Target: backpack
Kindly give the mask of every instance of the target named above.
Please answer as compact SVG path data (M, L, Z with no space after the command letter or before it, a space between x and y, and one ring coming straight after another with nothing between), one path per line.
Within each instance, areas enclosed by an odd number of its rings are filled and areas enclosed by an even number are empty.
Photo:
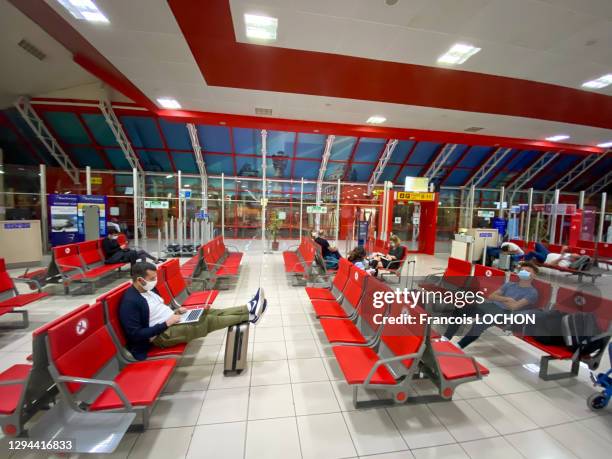
M581 354L589 354L600 349L607 344L608 338L603 338L593 339L602 333L597 323L596 317L593 313L581 312L569 314L564 316L561 322L562 334L566 346L573 350L580 349Z
M339 259L333 256L327 256L324 258L325 264L327 269L338 269Z

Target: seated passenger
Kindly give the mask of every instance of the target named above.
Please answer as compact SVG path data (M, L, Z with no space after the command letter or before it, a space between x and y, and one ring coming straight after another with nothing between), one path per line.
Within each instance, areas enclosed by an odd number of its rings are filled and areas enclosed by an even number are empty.
M400 265L400 261L403 257L405 248L401 246L401 241L399 237L395 235L390 235L390 247L387 255L379 254L374 254L371 265L378 269L397 269Z
M105 257L105 264L126 263L130 262L133 266L138 260L142 261L146 261L147 258L152 260L156 263L165 261L165 259L155 257L143 250L136 250L128 248L127 244L120 245L117 241L119 233L115 227L109 227L107 237L102 240L102 247Z
M324 260L328 269L335 269L338 265L338 261L341 257L339 252L337 248L330 245L329 241L324 238L325 235L323 230L317 231L312 231L312 237L317 244L321 247L321 253Z
M151 343L161 348L170 347L204 337L210 332L222 329L248 321L256 324L267 308L267 301L264 295L263 289L259 289L255 295L246 305L222 309L210 309L204 312L197 322L178 324L187 309L181 307L175 310L166 305L155 289L157 281L157 269L155 265L147 262L138 262L132 268L132 286L127 289L122 298L119 309L120 323L127 339L127 348L137 360L145 360Z
M531 262L520 262L518 274L519 282L505 282L501 288L489 295L485 303L468 305L462 308L455 308L453 315L457 317L464 316L481 316L485 314L502 314L508 316L525 313L527 309L534 308L538 300L538 292L532 284L532 280L538 272L538 268ZM481 334L494 324L475 323L466 334L458 343L459 347L464 348L479 338ZM450 340L457 332L461 324L451 324L443 335L445 339Z
M353 264L357 267L370 273L371 274L376 275L378 270L374 267L370 268L368 260L366 258L366 254L365 249L361 246L357 246L350 252L347 259Z

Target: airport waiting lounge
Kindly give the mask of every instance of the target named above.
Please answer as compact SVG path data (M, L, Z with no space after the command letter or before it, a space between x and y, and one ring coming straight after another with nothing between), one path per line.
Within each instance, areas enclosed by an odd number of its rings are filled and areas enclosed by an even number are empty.
M612 1L599 0L0 0L0 251L0 458L410 459L590 459L611 456L612 429Z

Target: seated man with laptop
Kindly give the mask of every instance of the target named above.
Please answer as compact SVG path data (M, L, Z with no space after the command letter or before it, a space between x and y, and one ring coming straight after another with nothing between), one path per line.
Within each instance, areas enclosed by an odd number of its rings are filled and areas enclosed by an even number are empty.
M153 263L139 262L132 267L132 286L128 288L123 296L119 309L119 319L127 339L127 348L137 360L144 360L152 343L159 347L170 347L206 336L210 332L222 329L248 321L257 323L268 306L262 288L256 294L246 305L223 309L207 309L206 307L191 309L180 308L172 310L155 291L157 280L157 268Z

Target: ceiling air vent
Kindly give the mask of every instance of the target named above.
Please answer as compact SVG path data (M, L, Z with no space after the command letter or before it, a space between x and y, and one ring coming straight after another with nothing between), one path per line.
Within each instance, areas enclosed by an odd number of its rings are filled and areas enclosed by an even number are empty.
M478 132L484 129L483 127L470 127L465 129L465 132L472 132L470 133Z
M22 39L18 44L18 45L31 55L38 59L42 61L46 58L46 54L44 53L30 42L24 39Z
M272 114L272 109L268 108L255 107L255 114L258 115L267 116L271 116Z

